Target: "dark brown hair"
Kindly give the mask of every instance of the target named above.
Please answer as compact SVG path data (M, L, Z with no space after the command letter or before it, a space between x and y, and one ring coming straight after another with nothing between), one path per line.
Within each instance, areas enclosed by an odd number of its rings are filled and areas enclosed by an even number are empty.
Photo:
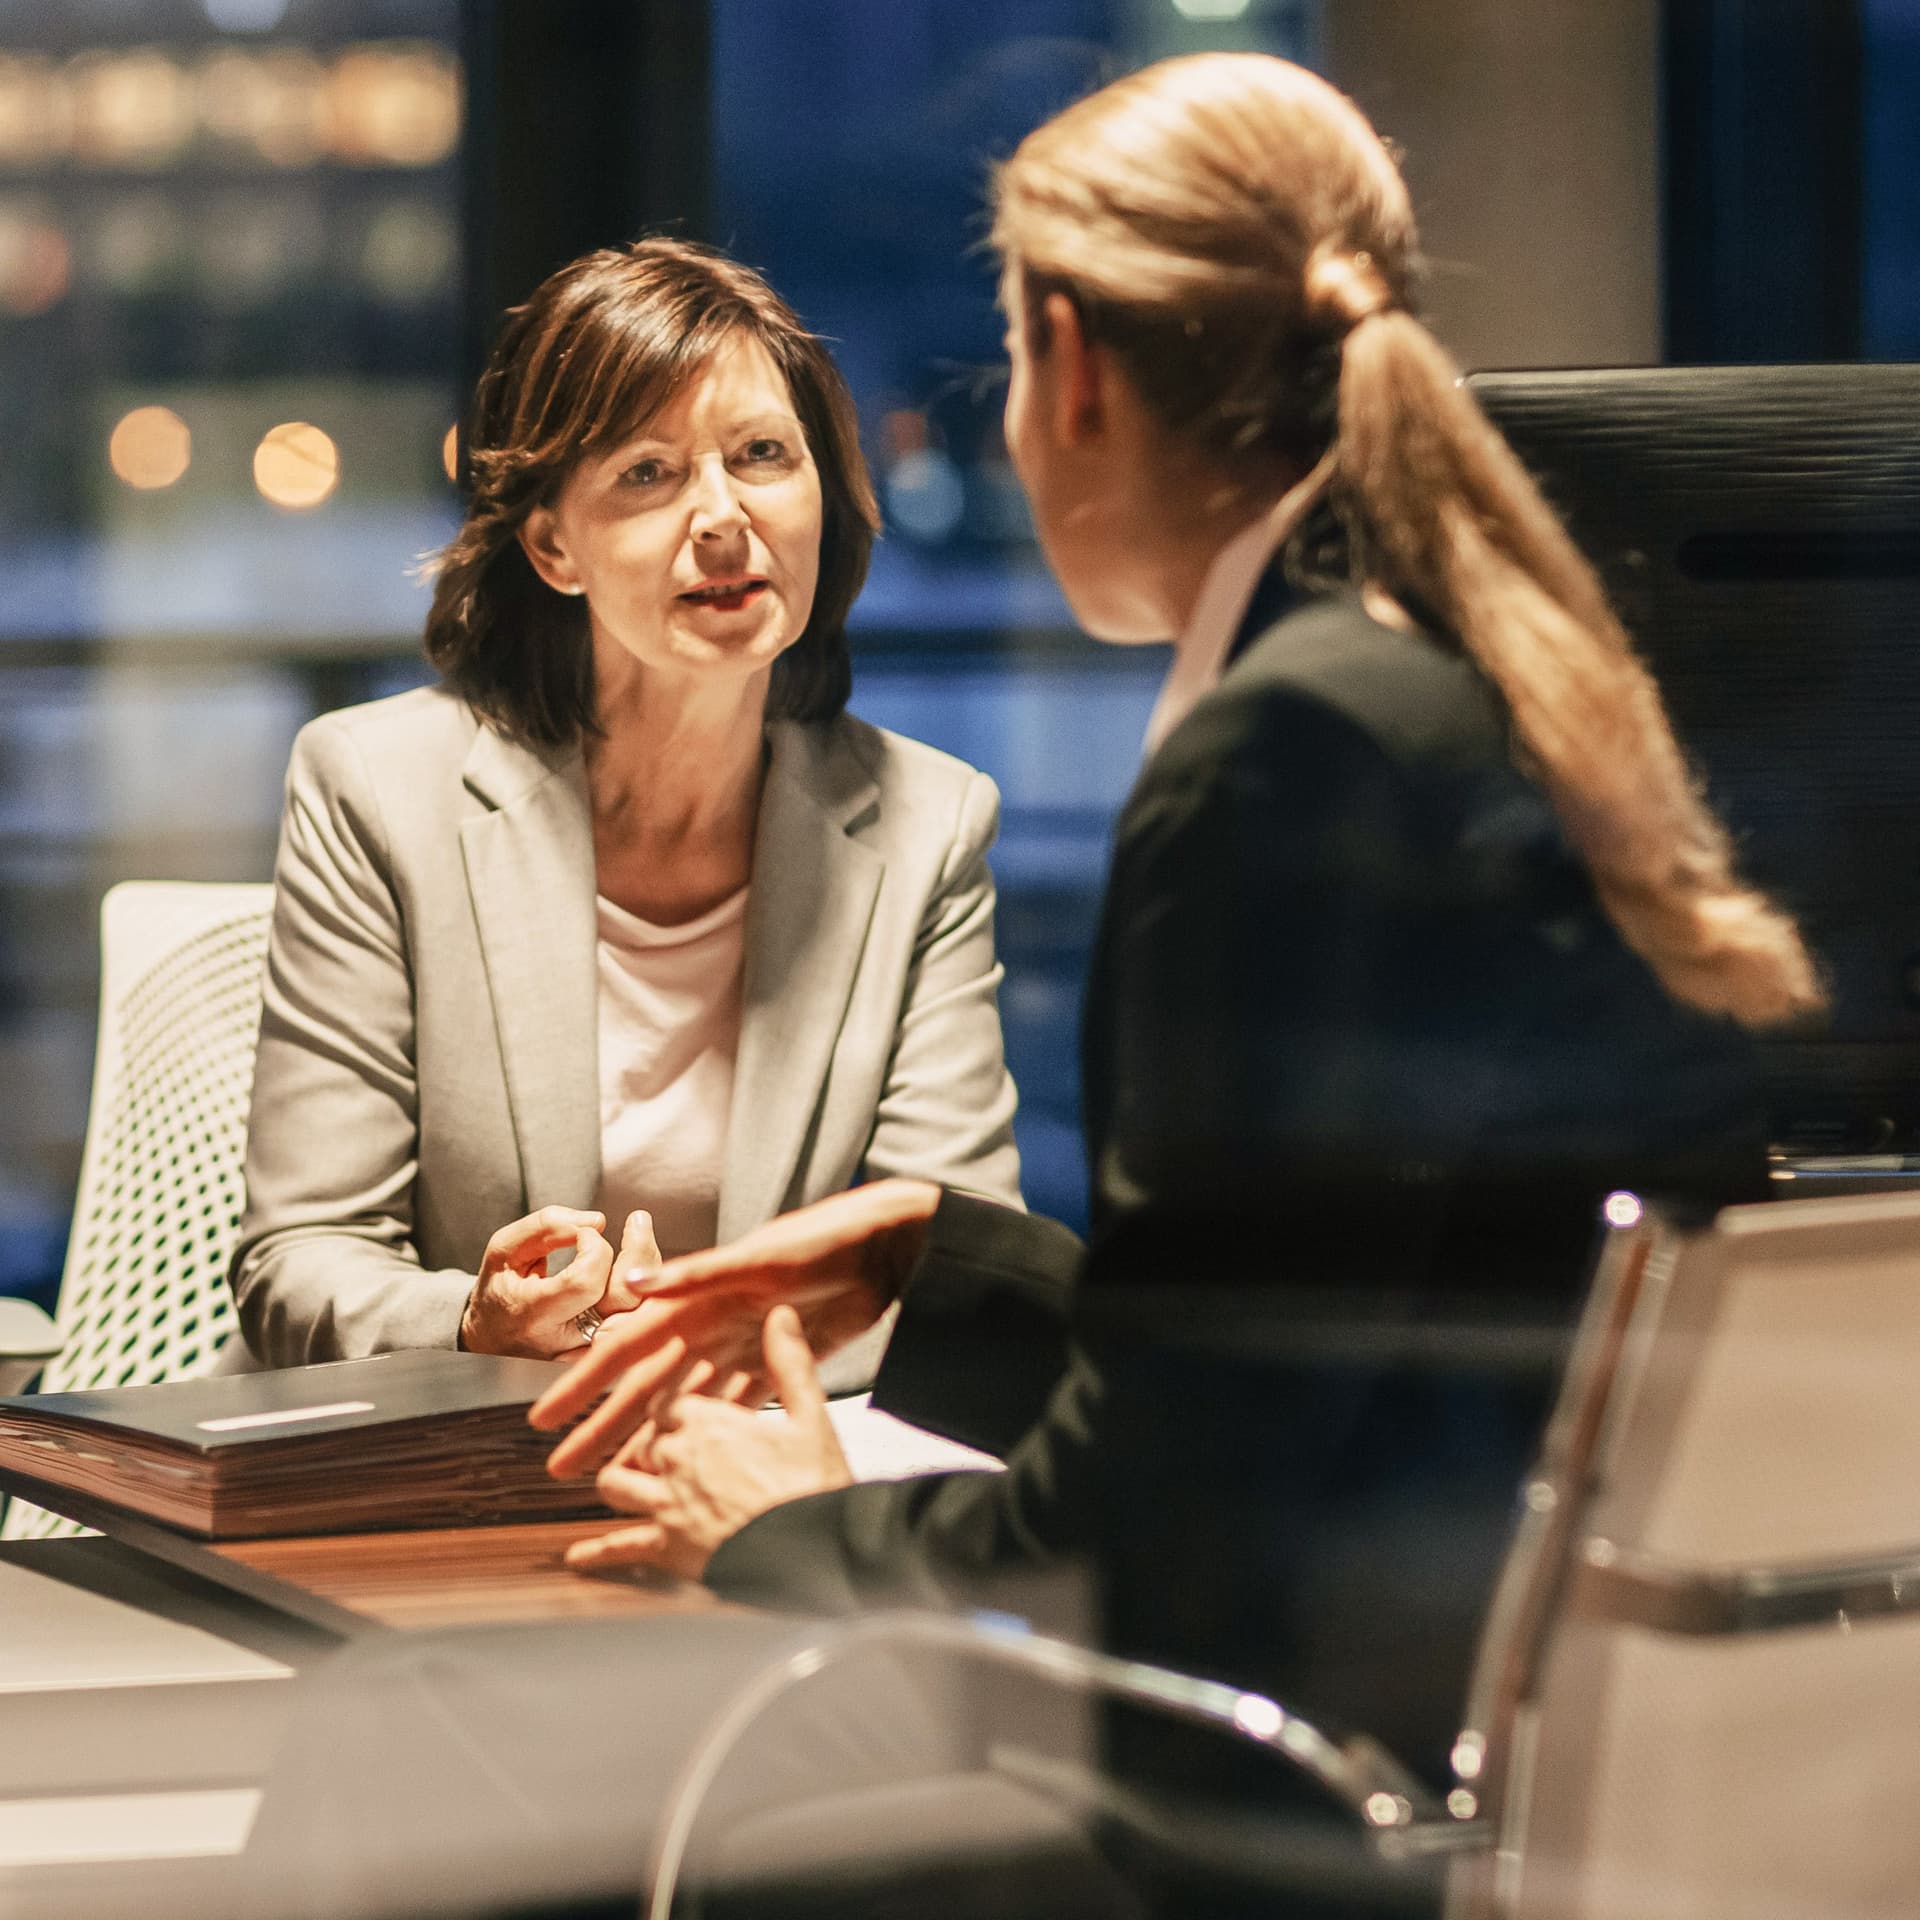
M435 561L424 648L451 688L506 734L529 744L564 745L595 728L594 675L585 604L551 590L535 573L517 537L530 512L553 501L578 463L631 437L737 333L758 340L782 372L821 479L823 514L818 582L808 625L773 665L767 716L813 723L842 711L852 684L845 620L865 578L879 517L850 394L824 346L756 272L704 246L653 236L584 256L550 276L507 319L474 395L465 447L470 489L464 523Z

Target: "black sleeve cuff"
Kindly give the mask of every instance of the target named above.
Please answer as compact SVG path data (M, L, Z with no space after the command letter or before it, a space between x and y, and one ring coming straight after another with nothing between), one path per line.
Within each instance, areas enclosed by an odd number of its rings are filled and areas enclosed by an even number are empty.
M929 1221L925 1245L902 1290L900 1315L874 1386L873 1404L923 1428L1002 1457L1042 1415L1067 1362L1067 1308L1086 1250L1078 1237L1057 1222L948 1190Z
M710 1590L731 1601L778 1611L841 1615L881 1607L941 1608L949 1599L914 1534L927 1508L949 1486L997 1480L998 1474L977 1472L873 1481L786 1502L749 1521L714 1552L702 1578Z

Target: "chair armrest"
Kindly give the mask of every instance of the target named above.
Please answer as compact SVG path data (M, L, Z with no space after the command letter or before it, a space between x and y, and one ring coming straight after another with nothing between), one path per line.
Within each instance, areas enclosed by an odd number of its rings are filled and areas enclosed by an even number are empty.
M1920 1610L1920 1546L1854 1560L1712 1569L1695 1567L1625 1549L1603 1538L1586 1541L1575 1576L1574 1609L1581 1614L1663 1633L1702 1637L1726 1637L1820 1625L1845 1626L1858 1619Z
M1368 1832L1384 1858L1401 1859L1472 1850L1492 1844L1487 1821L1457 1817L1383 1745L1361 1734L1338 1740L1267 1696L1033 1633L1012 1616L981 1614L968 1618L921 1612L876 1614L838 1626L756 1674L718 1713L682 1769L657 1832L649 1909L652 1920L668 1920L680 1872L706 1795L738 1743L780 1695L851 1653L881 1647L921 1647L985 1661L1049 1683L1212 1728L1231 1740L1264 1749L1320 1787Z
M62 1348L65 1339L54 1320L39 1306L23 1299L0 1296L0 1393L18 1393Z

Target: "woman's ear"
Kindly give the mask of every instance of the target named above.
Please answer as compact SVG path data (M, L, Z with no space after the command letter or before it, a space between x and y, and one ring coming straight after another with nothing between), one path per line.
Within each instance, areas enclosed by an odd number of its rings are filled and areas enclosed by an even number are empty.
M1088 337L1080 311L1065 294L1057 291L1048 294L1042 304L1046 323L1047 357L1051 361L1050 426L1060 447L1078 450L1099 439L1107 427L1108 398L1106 387L1110 370L1104 351Z
M582 594L584 588L566 548L557 517L549 506L540 506L532 509L520 526L517 536L535 572L554 591L571 596Z

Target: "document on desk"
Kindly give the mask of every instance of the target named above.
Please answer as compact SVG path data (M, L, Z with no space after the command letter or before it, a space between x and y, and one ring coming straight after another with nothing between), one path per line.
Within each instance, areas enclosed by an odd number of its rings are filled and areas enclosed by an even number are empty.
M865 1481L956 1471L999 1471L1004 1464L994 1457L909 1424L872 1406L867 1393L829 1401L829 1415L854 1479ZM768 1417L786 1417L782 1411L773 1408Z
M90 1392L0 1398L0 1482L45 1503L48 1488L77 1493L205 1538L224 1539L556 1518L604 1512L590 1481L556 1482L544 1470L555 1437L528 1428L525 1411L554 1377L547 1362L430 1349L300 1368Z

